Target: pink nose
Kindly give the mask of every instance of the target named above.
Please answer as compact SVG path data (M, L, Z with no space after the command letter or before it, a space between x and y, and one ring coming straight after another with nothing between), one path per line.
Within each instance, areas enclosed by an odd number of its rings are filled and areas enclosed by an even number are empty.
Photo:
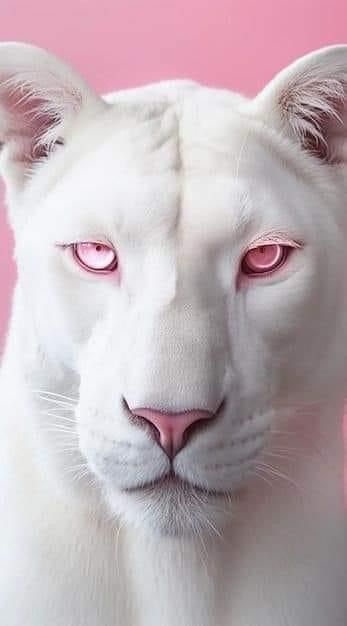
M192 424L202 420L212 418L214 414L205 410L192 410L176 413L170 413L156 410L149 408L136 408L131 410L133 414L144 418L154 426L159 434L159 438L160 444L170 458L173 458L186 443L186 439L185 435L187 430Z

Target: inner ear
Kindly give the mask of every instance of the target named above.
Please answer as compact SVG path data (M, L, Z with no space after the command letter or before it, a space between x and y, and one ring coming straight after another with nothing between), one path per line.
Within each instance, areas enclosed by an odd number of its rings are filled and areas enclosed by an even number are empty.
M56 140L53 140L49 143L44 143L38 142L34 149L33 156L33 160L42 160L49 157L50 154L60 147L64 145L64 140L58 137Z
M51 87L46 93L33 83L20 77L16 76L0 84L0 97L2 108L6 113L7 122L4 130L1 144L9 144L11 155L17 162L29 165L38 160L45 158L59 146L63 145L64 141L61 135L67 106L67 95L63 88L54 92ZM80 99L75 92L76 101L71 108L77 112Z
M34 164L47 158L54 151L61 147L73 126L82 119L86 121L104 111L109 105L92 90L80 75L67 64L45 50L30 45L10 42L0 44L0 143L3 147L1 151L1 171L6 183L8 203L12 203L12 198L25 187L28 179L27 173L34 174Z
M300 141L303 148L318 158L330 162L336 162L341 161L336 142L339 133L343 133L346 121L347 79L347 67L346 74L341 76L339 80L329 77L318 77L314 81L314 71L312 76L299 75L295 80L290 82L279 98L279 106L284 119L291 127L294 134Z
M253 101L253 111L267 123L301 145L303 149L321 161L336 164L347 162L347 45L324 48L303 57L280 72Z

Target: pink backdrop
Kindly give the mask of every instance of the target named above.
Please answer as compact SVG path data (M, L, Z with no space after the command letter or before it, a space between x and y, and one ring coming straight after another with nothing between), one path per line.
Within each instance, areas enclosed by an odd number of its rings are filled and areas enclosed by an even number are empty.
M189 77L218 86L223 86L253 94L278 70L298 56L320 46L347 41L347 5L345 0L215 0L99 0L60 0L54 3L43 0L0 0L0 40L27 41L47 48L69 61L101 92L165 78ZM16 274L11 259L12 240L6 225L2 202L0 209L0 286L0 345L3 339L9 312L10 294Z

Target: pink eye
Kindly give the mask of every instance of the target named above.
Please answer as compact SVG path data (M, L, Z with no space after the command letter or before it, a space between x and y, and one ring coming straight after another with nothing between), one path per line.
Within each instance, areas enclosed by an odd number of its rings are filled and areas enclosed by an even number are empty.
M262 275L273 272L278 269L284 264L288 257L291 247L287 245L279 244L264 244L251 249L246 253L242 261L241 269L244 274L251 275Z
M95 242L80 242L72 245L73 256L80 266L89 271L97 273L107 273L115 271L118 265L118 259L116 253L112 247L103 243Z

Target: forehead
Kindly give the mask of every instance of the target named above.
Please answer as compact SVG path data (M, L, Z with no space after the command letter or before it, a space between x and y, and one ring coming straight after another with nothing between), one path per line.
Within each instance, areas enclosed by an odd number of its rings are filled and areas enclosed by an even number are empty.
M191 176L211 174L236 174L240 167L240 157L251 142L257 153L255 161L265 147L254 125L234 107L213 98L199 97L196 94L173 103L164 103L136 105L120 110L115 106L106 118L93 129L98 135L95 142L87 157L90 165L97 165L102 159L111 163L121 172L152 175L172 171Z
M104 229L142 237L154 231L160 237L164 232L171 231L179 222L196 231L207 228L212 236L213 231L236 229L252 216L261 220L265 217L259 208L280 203L279 195L287 196L286 188L290 174L279 158L275 150L252 123L227 102L205 98L191 97L177 102L113 107L104 118L98 121L87 131L73 138L70 149L62 163L58 181L47 196L47 201L53 205L53 209L44 207L46 216L53 210L61 214L60 228L84 228L100 232ZM272 185L275 177L278 184Z

